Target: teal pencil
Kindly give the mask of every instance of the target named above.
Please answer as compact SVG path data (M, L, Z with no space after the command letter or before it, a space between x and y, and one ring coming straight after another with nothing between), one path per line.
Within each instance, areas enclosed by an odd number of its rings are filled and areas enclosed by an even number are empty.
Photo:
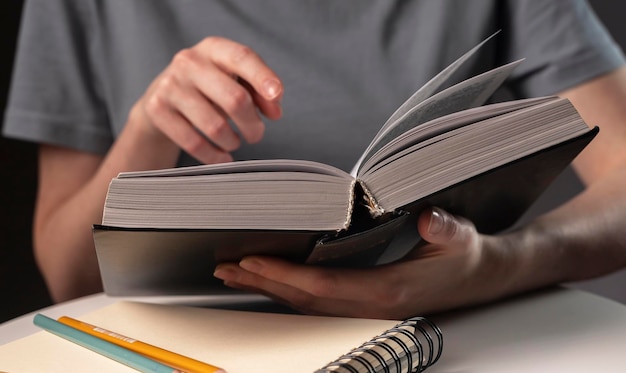
M91 350L142 372L151 373L178 373L179 371L129 350L93 336L40 314L36 314L33 320L34 324L50 332Z

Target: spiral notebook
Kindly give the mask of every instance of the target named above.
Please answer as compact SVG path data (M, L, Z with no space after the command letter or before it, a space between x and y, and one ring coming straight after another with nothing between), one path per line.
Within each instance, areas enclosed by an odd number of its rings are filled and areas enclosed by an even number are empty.
M427 319L420 317L415 317L402 322L371 339L318 370L314 373L345 372L389 373L394 372L401 373L421 372L436 362L441 355L443 346L442 334L439 328Z
M309 316L155 304L138 302L121 301L86 315L67 315L98 326L191 358L223 368L228 373L268 372L277 373L313 373L342 372L350 373L389 372L399 373L420 372L435 363L441 355L443 345L441 330L425 318L414 318L403 321ZM0 371L17 372L95 372L135 372L135 370L51 333L43 331L0 347Z

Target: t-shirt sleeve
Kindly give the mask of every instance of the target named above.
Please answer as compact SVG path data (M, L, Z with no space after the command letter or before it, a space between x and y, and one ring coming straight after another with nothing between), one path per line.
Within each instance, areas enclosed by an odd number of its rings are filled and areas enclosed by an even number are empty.
M5 113L3 131L5 136L34 142L51 144L99 154L105 153L114 141L110 126L103 91L102 78L97 71L97 57L92 54L98 39L92 18L92 1L29 0L25 2L18 41L18 45L7 107Z
M531 97L555 94L618 68L624 64L624 57L622 51L599 21L590 6L583 0L538 1L534 0L511 0L506 3L504 11L510 24L503 27L503 39L505 55L500 57L506 62L522 58L526 60L515 70L509 85L518 96Z

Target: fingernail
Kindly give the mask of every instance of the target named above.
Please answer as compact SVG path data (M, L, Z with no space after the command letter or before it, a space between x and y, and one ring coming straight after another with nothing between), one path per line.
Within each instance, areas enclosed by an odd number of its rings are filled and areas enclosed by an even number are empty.
M445 222L443 214L441 210L437 208L432 208L428 229L429 234L435 235L439 233L443 230Z
M262 270L263 266L261 262L255 259L249 259L245 258L239 262L239 266L244 269L251 272L256 273L260 272Z
M237 276L234 270L233 270L229 268L221 268L217 267L213 274L214 276L215 277L224 280L230 280L230 281L234 280Z
M265 91L267 99L272 100L276 98L280 95L281 91L281 85L277 80L273 79L268 79L263 83L263 87Z

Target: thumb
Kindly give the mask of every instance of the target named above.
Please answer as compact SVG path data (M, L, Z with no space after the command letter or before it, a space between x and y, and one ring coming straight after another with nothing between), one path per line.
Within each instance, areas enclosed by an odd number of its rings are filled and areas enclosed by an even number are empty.
M459 246L463 247L472 243L478 236L476 229L473 223L466 219L451 214L437 207L433 207L425 210L421 213L418 219L418 230L421 237L430 243L451 246Z

